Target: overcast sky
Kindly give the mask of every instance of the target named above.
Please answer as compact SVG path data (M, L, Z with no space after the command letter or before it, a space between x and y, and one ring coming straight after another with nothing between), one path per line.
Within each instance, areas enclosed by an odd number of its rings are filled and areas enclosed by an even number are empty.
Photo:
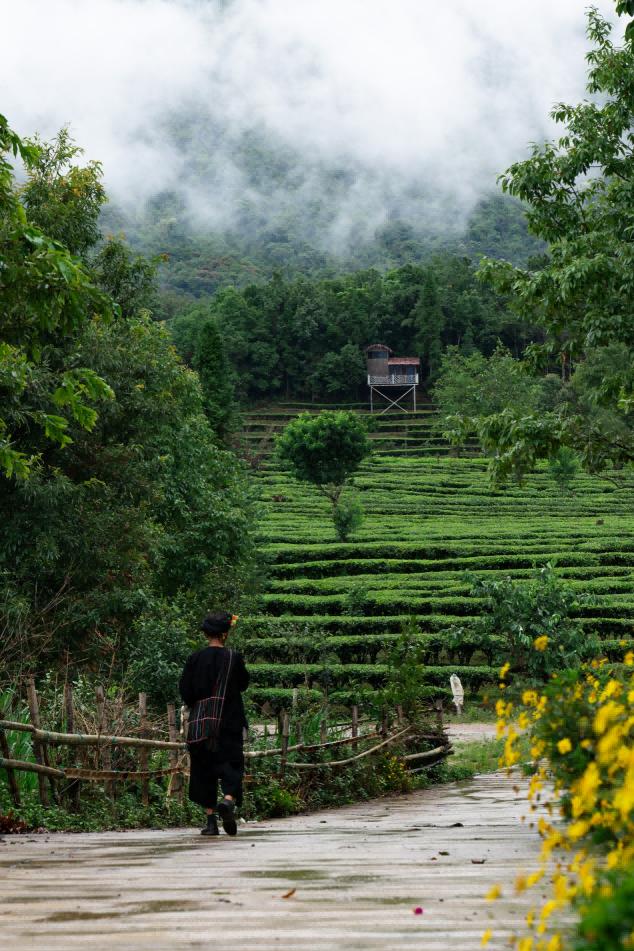
M3 7L3 47L0 59L0 109L21 133L41 132L46 137L67 122L89 158L103 160L107 185L115 197L142 198L177 181L186 155L179 155L165 143L159 120L167 113L197 108L233 131L262 126L312 160L349 160L404 182L423 176L469 197L493 186L496 174L525 153L527 144L547 132L546 117L554 101L580 99L584 94L585 4L577 0L280 0L5 0ZM216 181L229 207L241 183L232 170L230 137L217 143L224 174ZM614 3L596 0L601 11L611 15Z

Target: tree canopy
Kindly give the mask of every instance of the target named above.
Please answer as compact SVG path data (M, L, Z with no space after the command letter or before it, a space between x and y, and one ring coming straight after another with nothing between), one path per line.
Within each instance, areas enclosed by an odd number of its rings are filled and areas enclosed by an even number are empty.
M314 415L305 412L288 424L278 440L277 447L278 458L289 466L293 475L299 480L312 483L317 486L336 503L344 486L354 474L370 450L370 446L364 421L356 414L344 411L327 411Z
M184 631L194 632L201 615L212 606L237 605L249 585L253 552L250 490L243 467L233 454L219 448L219 437L206 413L198 376L179 360L167 329L152 319L150 305L156 294L155 267L116 239L95 249L94 212L101 199L100 168L95 162L82 169L72 165L79 153L65 136L49 145L22 142L3 120L0 174L0 237L4 266L0 273L0 302L4 317L0 339L0 386L2 393L0 508L3 530L0 546L0 660L6 670L59 662L106 664L122 678L129 661L145 671L150 629L162 630L175 664L191 648ZM7 156L20 156L28 169L27 185L19 186ZM63 179L78 184L92 182L88 195L66 195ZM72 163L62 174L56 160ZM171 618L172 630L164 630L164 617Z
M548 242L548 255L536 271L493 260L484 261L480 274L497 292L507 297L510 308L544 330L544 340L529 348L529 357L535 369L556 361L563 365L564 378L571 377L570 394L548 413L524 415L513 407L473 422L483 444L493 455L496 476L521 475L539 458L553 456L564 444L578 452L585 466L592 470L619 468L634 461L634 243L634 35L630 22L624 47L613 43L611 24L594 9L588 12L588 33L592 46L587 56L589 99L577 105L557 104L551 115L565 129L557 141L534 147L530 158L512 165L501 178L503 189L526 203L530 231ZM618 3L619 13L634 13L631 2Z

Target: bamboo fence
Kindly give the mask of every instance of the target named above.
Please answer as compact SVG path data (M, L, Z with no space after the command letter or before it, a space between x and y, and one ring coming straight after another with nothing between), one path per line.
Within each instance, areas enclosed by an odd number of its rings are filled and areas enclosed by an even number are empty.
M96 711L97 733L80 733L73 729L77 720L73 706L72 687L67 683L64 694L64 708L67 732L60 732L42 728L38 696L34 680L30 678L26 685L30 723L0 717L0 767L6 771L10 795L15 805L20 806L20 792L16 773L22 771L37 774L40 803L45 807L60 800L60 784L65 783L64 794L75 807L79 807L81 782L102 782L106 793L112 799L116 798L117 784L128 781L139 782L143 804L149 804L150 780L169 778L167 796L182 798L188 773L186 734L186 710L179 731L176 706L168 703L166 713L166 730L169 740L152 739L147 713L146 694L139 694L138 717L138 736L119 735L109 731L104 691L98 687L96 693ZM319 725L320 743L303 743L304 726L286 711L282 711L273 737L274 745L269 747L269 726L265 723L263 737L265 748L246 749L244 754L247 761L279 756L279 776L283 777L286 769L307 770L344 767L406 739L435 744L431 749L408 754L402 757L409 769L415 763L416 771L436 763L451 754L451 746L444 729L441 708L436 707L436 730L430 733L423 733L413 724L405 722L402 709L397 707L394 727L390 728L386 714L380 724L373 724L371 720L360 720L358 706L352 706L350 722L330 725L325 715ZM33 761L18 759L12 755L8 734L14 732L29 733L31 738ZM135 767L127 769L113 769L112 763L118 749L133 751L136 756ZM352 747L352 755L343 758L311 761L311 755L347 747ZM167 752L169 766L149 768L151 751ZM60 746L76 752L62 765L52 754ZM96 753L99 769L82 765L89 749ZM298 742L290 745L291 725ZM346 734L330 740L334 731ZM308 757L304 762L295 757L300 753ZM370 729L363 732L359 727L370 723Z

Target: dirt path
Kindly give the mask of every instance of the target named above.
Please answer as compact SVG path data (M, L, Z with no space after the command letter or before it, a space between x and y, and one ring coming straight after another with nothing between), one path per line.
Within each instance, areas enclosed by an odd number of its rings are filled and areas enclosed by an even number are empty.
M0 932L2 947L16 951L114 949L162 951L195 948L247 951L351 949L477 951L484 928L492 927L495 935L488 948L506 948L509 933L522 922L529 901L525 896L488 903L482 898L493 882L511 882L517 870L535 868L539 841L536 832L518 819L528 808L507 777L495 773L466 783L434 788L404 797L282 820L242 825L238 838L204 839L196 830L6 837L0 844Z

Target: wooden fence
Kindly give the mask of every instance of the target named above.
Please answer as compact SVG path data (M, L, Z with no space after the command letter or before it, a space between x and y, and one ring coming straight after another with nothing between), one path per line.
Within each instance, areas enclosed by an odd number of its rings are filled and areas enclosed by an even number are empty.
M115 799L119 782L135 781L140 783L143 804L149 804L149 780L169 777L167 795L182 798L184 793L184 778L188 775L187 748L184 738L187 727L185 716L179 731L175 704L167 704L165 731L170 740L153 739L148 721L146 694L139 694L137 737L108 733L104 688L96 688L95 710L98 732L92 734L75 732L74 725L76 720L71 687L67 685L64 694L64 710L67 732L58 732L42 728L38 695L33 678L27 681L27 694L30 717L29 723L7 719L0 712L0 768L6 770L11 797L16 806L20 806L20 791L15 772L24 771L37 774L40 803L46 807L59 800L59 782L66 782L65 795L79 808L81 782L102 782L106 794ZM401 707L397 708L391 728L386 714L378 725L371 720L360 718L358 707L352 706L350 721L343 723L329 724L326 716L320 720L320 743L304 743L302 722L283 710L272 732L273 745L269 747L270 725L264 724L262 735L264 749L245 749L245 759L252 760L267 757L279 757L279 774L282 778L286 769L307 770L344 767L373 754L400 740L414 740L431 744L431 749L410 753L402 757L413 772L430 766L451 754L451 746L444 729L441 703L434 707L436 726L434 732L422 732L415 724L406 722ZM7 734L12 731L30 734L34 761L13 758ZM289 754L313 754L347 747L351 747L351 756L323 761L289 759ZM135 751L137 768L113 769L112 762L117 748ZM151 750L167 752L169 765L155 769L148 768ZM69 763L61 765L50 753L59 746L70 748ZM87 749L94 749L97 759L97 769L79 765L85 758ZM291 745L291 727L298 741Z

